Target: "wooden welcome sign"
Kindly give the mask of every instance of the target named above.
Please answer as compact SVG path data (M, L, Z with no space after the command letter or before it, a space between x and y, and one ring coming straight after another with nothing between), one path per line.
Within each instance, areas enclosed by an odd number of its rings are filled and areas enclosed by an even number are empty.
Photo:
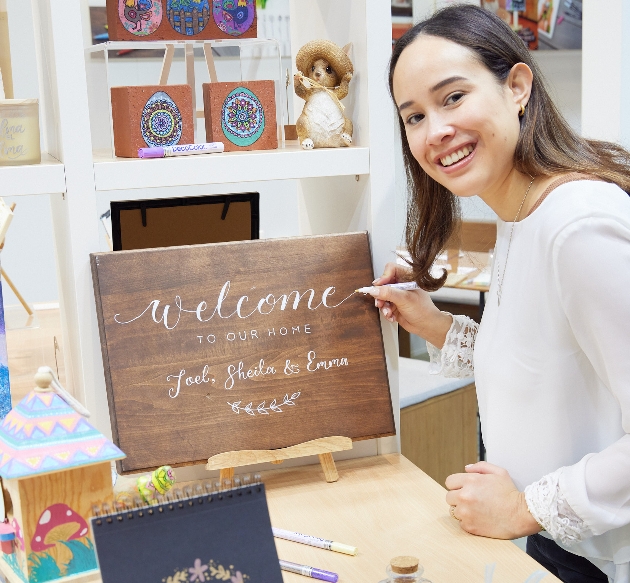
M372 282L373 274L367 233L349 234L189 246L91 254L91 261L113 438L128 457L118 463L120 472L145 470L165 464L180 465L205 462L210 456L229 451L252 449L279 449L323 437L341 435L356 440L395 434L395 429L378 313L371 299L353 291Z

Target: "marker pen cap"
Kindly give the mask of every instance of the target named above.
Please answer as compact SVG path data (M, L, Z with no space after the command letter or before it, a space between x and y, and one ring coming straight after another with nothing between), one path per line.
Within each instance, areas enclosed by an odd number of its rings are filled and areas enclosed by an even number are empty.
M164 148L160 147L154 147L150 148L139 148L138 153L139 158L160 158L164 157Z
M357 547L352 546L348 545L342 543L332 542L331 546L331 550L333 551L350 555L356 555L358 551Z

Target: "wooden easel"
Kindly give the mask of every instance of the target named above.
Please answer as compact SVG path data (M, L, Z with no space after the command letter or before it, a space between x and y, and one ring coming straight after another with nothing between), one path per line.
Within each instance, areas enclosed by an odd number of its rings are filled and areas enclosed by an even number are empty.
M336 482L339 478L332 452L352 450L352 441L349 437L333 436L317 439L285 448L274 450L247 450L227 452L210 457L205 469L210 470L220 470L220 480L232 479L234 475L234 467L238 467L252 464L268 462L275 464L280 464L285 460L314 455L318 455L327 483Z
M204 112L203 108L197 110L196 103L195 78L194 61L194 49L192 45L187 43L185 49L186 83L191 87L192 93L192 107L195 118L204 118ZM158 84L163 85L168 84L168 80L174 56L175 45L167 43ZM212 52L212 44L209 42L203 42L203 48L210 79L212 83L217 83L217 76L216 69ZM196 123L195 125L195 136L196 134Z
M11 280L3 268L0 268L0 272L2 277L6 281L10 288L16 296L21 304L23 306L29 317L33 315L33 311ZM0 252L4 247L5 239L4 236L0 242ZM16 206L16 203L12 203L9 209L13 212Z

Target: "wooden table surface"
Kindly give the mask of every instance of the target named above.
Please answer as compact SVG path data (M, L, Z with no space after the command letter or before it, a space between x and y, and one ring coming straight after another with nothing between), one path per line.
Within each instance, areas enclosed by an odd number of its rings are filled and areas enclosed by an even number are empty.
M333 540L358 547L360 553L353 557L279 539L275 542L281 559L312 566L339 573L339 583L377 583L385 578L385 569L390 559L398 555L413 555L418 557L425 570L423 575L434 583L467 582L484 582L485 564L497 562L493 583L523 583L529 575L542 567L511 542L477 537L464 532L450 515L444 498L445 490L400 454L394 454L338 462L339 482L326 484L320 466L314 465L269 472L263 475L273 526ZM308 579L292 573L284 573L284 583L306 583ZM549 573L544 582L559 581Z
M276 538L277 555L282 559L339 573L339 583L377 583L385 578L385 569L390 559L399 555L412 555L418 557L424 569L424 577L435 583L483 583L485 564L497 563L493 583L524 583L528 576L543 568L511 542L474 536L464 532L449 514L449 508L444 499L445 490L399 453L337 462L339 482L326 484L320 464L271 471L263 473L272 525L281 528L312 535L359 547L358 556L349 556ZM91 574L62 579L78 583L102 583L98 575ZM305 583L318 581L283 571L284 583ZM22 582L0 557L3 572L10 583ZM560 581L549 573L544 579L545 583Z

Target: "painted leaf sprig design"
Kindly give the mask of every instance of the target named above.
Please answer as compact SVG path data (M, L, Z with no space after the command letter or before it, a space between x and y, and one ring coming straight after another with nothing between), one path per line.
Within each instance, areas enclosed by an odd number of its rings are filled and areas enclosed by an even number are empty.
M294 401L298 399L301 393L297 392L290 396L286 393L281 403L277 403L277 399L273 399L267 407L266 401L264 401L255 407L252 402L244 406L241 406L242 401L236 401L232 403L228 402L228 404L237 415L242 411L254 417L257 413L260 415L269 415L271 411L278 413L282 413L283 411L282 407L289 406L296 406Z
M162 583L190 583L218 581L226 581L232 583L246 583L251 577L236 570L232 564L227 568L220 564L215 563L212 559L206 564L202 564L200 559L196 559L192 568L184 569L177 571L171 576L162 579Z
M231 577L230 569L225 569L222 565L218 565L215 567L212 562L209 565L209 572L211 576L218 580L230 581Z
M167 577L168 578L161 580L165 583L187 583L188 581L187 570L185 569L175 573L171 576Z

